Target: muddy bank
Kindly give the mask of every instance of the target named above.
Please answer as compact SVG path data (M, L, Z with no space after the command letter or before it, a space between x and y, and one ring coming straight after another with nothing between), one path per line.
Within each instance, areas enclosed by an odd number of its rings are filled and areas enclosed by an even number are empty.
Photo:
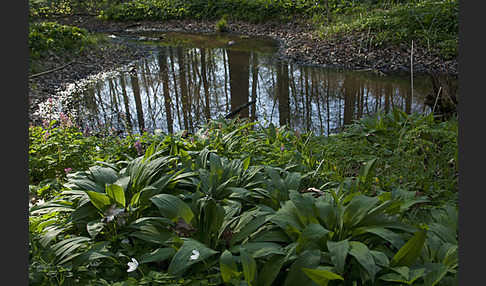
M342 67L350 69L368 69L385 73L390 73L398 71L410 71L410 57L411 43L379 48L369 45L369 36L365 33L355 33L323 39L318 37L314 26L304 21L294 20L286 23L274 22L268 22L261 24L255 24L237 21L229 22L228 27L229 32L253 36L267 36L278 40L280 44L279 56L285 59L304 64ZM162 31L195 32L215 32L216 21L175 20L160 22L141 21L137 22L112 22L102 21L96 18L80 17L76 18L64 19L59 22L81 26L94 32L122 34L139 30L148 30L153 29ZM433 72L457 75L457 59L447 61L430 52L426 48L414 45L414 72L421 73Z
M44 101L58 92L66 89L69 84L75 83L92 75L112 70L118 67L129 63L142 57L147 55L150 51L142 47L113 42L100 43L98 47L85 50L79 54L67 57L63 57L53 54L47 58L36 63L35 71L29 75L29 94L28 98L29 106L29 123L36 124L40 123L34 115L40 102Z

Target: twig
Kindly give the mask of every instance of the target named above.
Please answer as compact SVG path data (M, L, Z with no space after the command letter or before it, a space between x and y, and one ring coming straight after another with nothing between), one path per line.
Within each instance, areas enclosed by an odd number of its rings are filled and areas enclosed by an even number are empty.
M411 77L411 100L413 100L413 39L412 41L411 52L410 61L411 65L410 63Z
M35 74L34 74L30 76L29 75L29 80L30 79L43 75L59 70L60 70L68 66L69 65L73 64L76 61L72 61L68 63L60 67L59 67L49 70Z
M226 115L225 118L227 119L231 118L237 114L243 109L251 105L256 103L256 101L251 101L247 103L239 106L235 109Z
M440 86L438 91L434 105L432 110L432 114L434 113L435 109L436 106L442 89L442 86Z

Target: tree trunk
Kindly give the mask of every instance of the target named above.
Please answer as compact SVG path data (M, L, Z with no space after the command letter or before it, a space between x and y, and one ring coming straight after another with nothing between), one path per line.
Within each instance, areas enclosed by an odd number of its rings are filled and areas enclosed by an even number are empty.
M173 134L173 122L171 106L172 102L169 89L169 79L167 61L167 57L166 50L161 48L158 54L159 72L159 76L162 82L164 101L165 110L166 115L167 129L168 133Z
M239 51L227 50L228 54L229 71L230 79L231 108L231 110L234 110L240 106L248 103L249 97L249 52ZM246 118L249 116L248 108L245 108L239 112L241 118Z

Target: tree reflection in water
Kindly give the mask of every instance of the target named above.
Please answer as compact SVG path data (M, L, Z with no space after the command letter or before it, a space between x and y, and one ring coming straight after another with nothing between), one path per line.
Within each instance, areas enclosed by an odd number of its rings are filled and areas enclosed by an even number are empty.
M344 126L363 116L378 111L399 108L407 112L427 112L423 98L432 88L427 77L415 75L414 80L414 98L411 98L409 75L381 76L370 73L298 65L276 60L274 56L275 47L268 47L268 43L236 38L236 45L226 46L228 37L220 41L219 47L212 38L198 35L199 42L180 46L156 43L157 47L152 55L135 63L129 71L96 83L83 93L81 104L77 105L80 125L95 130L103 126L108 126L128 133L159 129L171 133L185 129L193 132L210 118L218 118L249 102L257 102L241 110L239 115L265 124L286 125L302 131L311 130L317 134L327 134L337 132Z

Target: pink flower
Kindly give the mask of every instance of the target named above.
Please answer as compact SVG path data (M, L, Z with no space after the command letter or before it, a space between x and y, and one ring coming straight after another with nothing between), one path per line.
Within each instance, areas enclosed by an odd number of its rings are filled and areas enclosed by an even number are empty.
M42 122L43 127L46 129L49 127L49 121L47 119L43 119Z
M282 142L280 149L280 150L282 153L285 149L284 145Z
M134 147L137 151L139 156L140 155L143 153L143 152L140 140L138 140L134 143Z
M66 115L62 112L60 112L60 115L59 115L61 123L61 126L66 127L72 127L73 125L71 119Z
M72 171L72 168L65 168L64 170L66 174L66 175Z

